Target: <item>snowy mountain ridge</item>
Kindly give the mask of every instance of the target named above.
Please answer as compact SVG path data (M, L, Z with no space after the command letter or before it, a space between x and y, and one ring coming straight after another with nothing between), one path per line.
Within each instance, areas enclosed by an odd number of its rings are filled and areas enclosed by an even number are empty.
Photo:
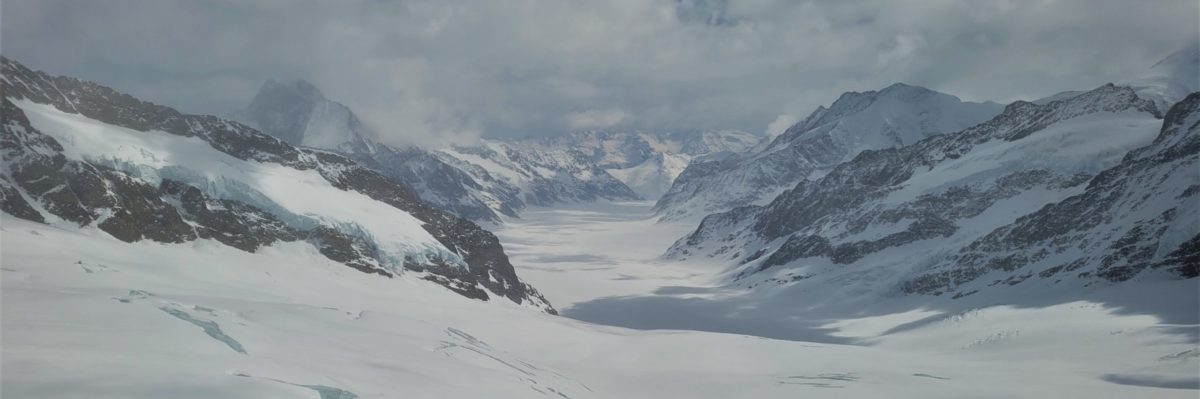
M1195 200L1184 194L1188 178L1195 180L1195 150L1189 143L1167 150L1177 155L1161 168L1129 165L1145 153L1164 142L1190 143L1200 132L1190 120L1196 101L1178 103L1164 122L1153 101L1139 98L1134 89L1109 84L1070 98L1041 105L1025 102L1012 103L997 117L958 133L936 136L896 149L866 151L815 180L801 182L766 205L744 207L706 218L695 232L675 243L666 256L681 259L710 256L730 263L729 279L751 285L779 279L792 291L808 289L838 281L856 300L905 293L970 295L998 284L1027 284L1046 289L1060 283L1072 287L1103 281L1120 282L1134 277L1151 265L1189 256L1186 241L1200 232L1193 223L1171 221ZM1170 213L1149 215L1119 208L1144 206L1147 200L1157 205L1149 208ZM1115 183L1104 183L1127 168L1140 171ZM1128 224L1103 220L1126 214L1142 219ZM1027 240L1041 241L1046 250L1027 252ZM1067 247L1077 242L1090 248L1088 257ZM1170 232L1169 249L1150 244L1161 241ZM1175 276L1187 277L1195 273L1184 267ZM1113 194L1127 197L1113 205ZM1135 233L1122 230L1141 224ZM1135 191L1130 184L1149 186Z
M216 117L182 114L170 108L147 103L95 83L30 70L16 62L3 57L4 105L3 145L6 173L0 181L4 212L20 218L63 227L96 228L121 241L179 243L209 239L249 252L280 243L299 241L311 244L322 256L366 273L390 277L401 275L432 281L468 297L486 300L495 294L522 305L555 312L536 290L518 279L497 238L469 221L446 214L422 202L407 187L334 153L298 148L243 125Z
M597 199L656 199L668 188L691 158L717 153L746 151L760 141L759 136L737 131L710 131L695 133L663 133L584 131L556 137L500 140L484 140L482 145L474 148L463 146L447 150L451 155L485 167L496 175L509 177L512 184L526 186L526 202L543 206L557 202L591 201Z
M690 219L742 206L768 201L780 192L802 180L818 177L836 164L847 161L862 151L907 145L933 135L957 131L983 121L1001 111L1000 104L963 102L956 97L919 87L902 84L895 84L878 91L844 93L829 108L821 107L767 144L751 152L693 163L680 176L655 206L656 213L666 220Z

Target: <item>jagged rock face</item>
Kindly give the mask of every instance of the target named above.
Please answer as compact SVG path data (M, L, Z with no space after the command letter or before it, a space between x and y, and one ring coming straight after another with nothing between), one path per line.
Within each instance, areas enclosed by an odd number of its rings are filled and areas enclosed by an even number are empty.
M1148 270L1162 269L1179 276L1194 277L1200 275L1200 166L1200 93L1193 93L1170 109L1164 120L1161 133L1151 145L1131 152L1115 167L1102 172L1091 181L1083 193L1045 207L983 237L904 285L905 291L919 293L969 292L987 284L1016 284L1035 275L1040 279L1058 279L1076 277L1096 277L1115 282L1131 279Z
M486 171L477 171L478 178L450 164L435 154L414 146L395 146L379 142L376 133L361 122L355 113L343 104L328 99L311 83L299 80L282 82L269 80L262 86L250 105L235 117L293 145L333 151L348 156L361 164L407 184L425 201L458 216L477 221L499 222L499 215L516 216L516 211L524 207L524 203L506 187L480 183L475 180L495 181Z
M299 240L305 236L305 232L293 228L266 211L239 201L212 198L196 187L172 180L165 180L160 184L159 193L173 203L177 203L184 218L192 222L196 233L200 238L213 239L233 247L250 252L273 243Z
M20 192L6 177L0 180L0 211L10 214L23 219L30 220L41 223L45 223L45 218L22 196Z
M118 203L112 210L112 215L99 222L98 227L117 238L127 242L133 242L145 239L161 242L172 243L186 242L196 238L196 233L183 219L176 208L164 200L156 188L119 172L105 171L105 182L109 189L107 196L118 198ZM81 189L73 186L72 190Z
M1143 247L1124 245L1108 247L1096 238L1072 237L1055 229L1049 236L1044 227L1023 227L1021 215L1064 208L1040 225L1069 230L1102 222L1126 227L1148 222L1156 225L1129 234L1123 242L1149 243L1160 239L1165 223L1180 228L1175 215L1183 212L1155 201L1180 197L1187 186L1184 173L1170 181L1147 177L1137 183L1158 188L1139 193L1124 210L1102 205L1113 200L1111 191L1075 197L1113 178L1111 167L1128 164L1133 156L1121 158L1128 151L1154 142L1150 149L1169 139L1154 139L1159 129L1181 124L1177 115L1161 122L1154 103L1136 96L1131 88L1108 85L1070 98L1041 105L1024 102L1013 103L993 119L957 133L931 137L901 148L865 151L816 180L802 181L766 205L745 207L707 217L695 232L677 242L667 254L681 259L698 256L721 257L739 265L735 278L755 280L797 269L805 278L800 284L856 281L879 291L944 292L995 269L1010 272L1031 262L1020 257L1053 259L1052 250L1029 250L1031 243L1049 240L1063 246L1081 240L1092 243L1088 250L1098 259L1162 259L1196 233L1178 233L1173 243L1148 250ZM1133 209L1156 209L1147 221L1125 223L1113 221ZM974 252L994 241L1007 242L1003 255L982 256ZM1192 170L1191 181L1195 182L1194 147L1184 147L1171 153L1190 154L1192 161L1181 161L1178 171ZM1062 218L1067 208L1080 219ZM1191 254L1178 252L1173 259L1187 259ZM959 248L965 248L963 254L947 257ZM1112 260L1114 266L1128 261Z
M984 121L1000 112L1000 104L963 102L955 97L918 87L897 84L879 91L845 93L828 108L821 107L766 145L744 154L693 161L655 206L657 214L668 220L698 217L772 199L779 193L805 179L819 177L835 165L851 159L862 151L900 147L913 144L930 136L958 131Z
M371 237L327 225L291 225L273 211L229 198L218 198L198 187L166 179L156 186L125 172L79 159L68 159L60 142L33 127L17 100L50 105L62 112L81 115L104 123L154 134L170 134L198 138L217 150L238 159L277 164L298 170L315 170L338 189L359 192L423 221L423 229L462 260L431 258L414 260L404 265L431 280L472 298L487 299L489 292L554 313L553 309L532 287L520 281L496 237L470 221L450 215L427 204L403 184L357 164L349 158L329 152L297 148L241 124L209 116L186 115L169 108L143 102L94 83L32 71L11 60L0 58L3 62L4 122L0 139L6 167L0 190L4 195L3 211L17 217L47 223L46 214L81 226L92 224L123 241L149 240L170 243L209 238L249 252L275 242L308 240L326 257L365 272L391 276L393 271L383 266Z

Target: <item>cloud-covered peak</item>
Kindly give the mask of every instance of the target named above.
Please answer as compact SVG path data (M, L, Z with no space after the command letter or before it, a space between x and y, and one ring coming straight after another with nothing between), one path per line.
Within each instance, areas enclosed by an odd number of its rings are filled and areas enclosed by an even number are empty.
M278 97L282 98L291 97L299 99L312 100L325 100L324 94L314 85L306 80L300 79L279 79L271 78L266 80L260 88L256 97Z

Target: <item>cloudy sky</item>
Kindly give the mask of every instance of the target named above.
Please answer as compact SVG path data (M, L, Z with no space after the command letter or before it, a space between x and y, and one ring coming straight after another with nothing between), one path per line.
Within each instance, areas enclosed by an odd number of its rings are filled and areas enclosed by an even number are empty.
M976 100L1012 101L1135 78L1156 61L1198 37L1197 0L982 0L978 1L618 0L392 1L194 0L5 0L0 13L0 52L34 68L90 79L187 112L225 114L248 103L265 78L307 78L332 98L350 106L388 138L432 142L450 137L550 135L585 129L671 131L738 129L759 133L782 128L845 91L878 89L898 80Z

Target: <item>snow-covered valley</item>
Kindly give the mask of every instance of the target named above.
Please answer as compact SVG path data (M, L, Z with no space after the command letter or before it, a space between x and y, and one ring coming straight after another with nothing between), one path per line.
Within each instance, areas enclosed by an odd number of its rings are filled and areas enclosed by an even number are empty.
M531 210L524 219L512 221L498 233L524 276L567 316L552 316L503 302L478 302L405 276L392 279L357 272L324 258L310 247L294 243L277 244L252 255L208 240L180 244L120 243L94 228L62 229L3 216L3 387L13 397L278 397L347 398L392 397L728 398L859 397L1195 397L1199 359L1194 304L1176 300L1196 291L1194 279L1160 283L1136 291L1119 288L1097 292L1097 300L1039 304L1024 301L955 308L902 301L859 315L793 321L790 326L808 325L808 339L772 337L765 315L782 322L803 317L803 304L758 310L740 292L715 289L715 266L657 261L657 254L683 226L653 223L649 202Z
M480 52L461 19L487 5L413 1L379 6L344 30L312 20L313 36L259 39L279 26L260 18L283 10L268 2L162 2L161 10L105 3L127 19L195 3L195 21L161 30L222 25L199 9L242 13L263 32L218 34L213 47L179 45L210 34L150 35L137 22L119 25L156 43L152 60L53 43L0 58L0 398L648 398L1197 398L1200 386L1200 42L1193 38L1157 63L1134 66L1173 44L1133 46L1137 34L1106 47L1028 55L1002 43L1029 41L1013 29L990 29L985 15L1027 18L1062 5L978 7L978 16L957 19L1004 35L892 34L937 25L915 20L884 28L886 42L847 44L821 38L821 31L896 17L844 11L800 36L776 30L804 22L780 3L670 0L623 2L657 6L630 12L653 18L620 25L648 36L613 42L605 52L577 36L595 34L605 42L630 32L602 30L618 13L588 8L615 2L523 3L519 20L495 8L464 24L497 23L484 36L497 42ZM17 17L16 31L83 22L76 9L107 13L78 3ZM295 40L303 51L221 60L233 41L263 50ZM1081 16L1054 20L1082 33L1120 23ZM871 56L856 61L803 46L808 39ZM1038 46L1063 47L1062 32L1033 30ZM547 36L536 28L547 21L589 31ZM1131 20L1178 32L1164 12ZM472 47L425 41L446 36L471 38ZM594 11L586 21L555 14L574 7ZM381 50L401 59L355 56L360 47ZM89 42L107 50L125 42L100 35ZM513 62L513 44L543 53ZM504 36L514 26L545 43ZM822 16L824 6L808 2L796 12ZM811 61L793 62L769 56L795 51ZM946 56L947 40L972 43ZM187 65L151 68L174 56ZM228 110L192 109L192 100ZM702 57L716 43L720 62ZM375 30L408 32L374 39ZM657 23L694 25L680 32ZM52 33L82 36L82 27Z

